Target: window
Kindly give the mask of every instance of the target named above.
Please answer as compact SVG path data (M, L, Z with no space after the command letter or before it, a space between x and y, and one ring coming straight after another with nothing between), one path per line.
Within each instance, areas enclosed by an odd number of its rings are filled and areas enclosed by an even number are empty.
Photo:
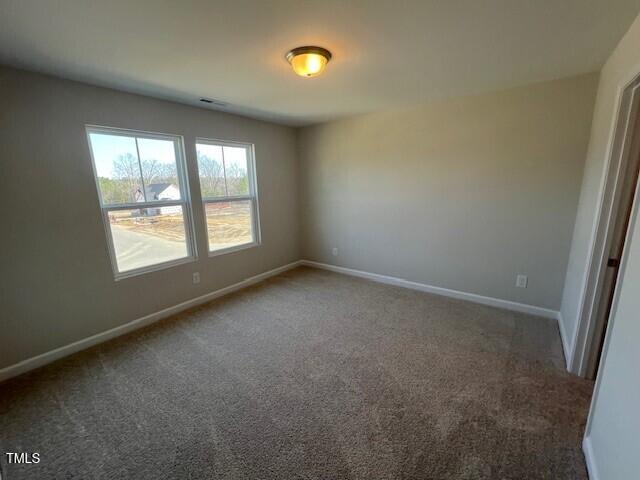
M189 192L186 180L183 145L181 137L98 127L86 127L109 248L116 279L158 269L193 260L195 256L189 208Z
M253 145L247 144L216 141L212 140L198 139L196 145L198 169L205 214L209 251L213 255L249 247L260 243L253 149Z

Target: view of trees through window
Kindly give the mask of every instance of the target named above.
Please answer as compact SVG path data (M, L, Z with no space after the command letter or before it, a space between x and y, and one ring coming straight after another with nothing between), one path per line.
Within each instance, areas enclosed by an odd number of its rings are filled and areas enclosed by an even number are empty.
M250 194L246 151L245 147L235 147L197 143L197 157L202 197L206 198L232 196L246 196Z
M145 159L138 165L138 159L129 153L120 155L112 161L112 177L98 177L100 187L103 197L103 201L108 204L127 203L136 201L136 192L141 191L140 178L140 165L142 168L142 180L146 186L156 183L168 183L177 185L177 173L175 164L163 164L154 159Z
M250 154L250 146L232 146L206 142L196 143L198 170L202 195L205 206L209 251L216 251L253 243L255 239L254 224L254 199L252 190L250 186L250 172L249 168Z
M182 139L171 135L153 134L101 127L87 127L89 141L103 213L109 234L109 247L117 276L146 270L157 265L173 263L193 256L193 247L191 217L187 201L190 196L182 183L186 170ZM257 211L253 165L253 147L248 144L199 140L196 144L198 173L206 222L209 250L219 252L257 243L259 239L256 217Z
M164 136L158 138L130 132L121 133L107 129L89 130L89 138L103 210L108 220L111 247L118 273L123 273L189 257L188 217L185 213L186 202L182 195L178 164L178 149L182 146L179 138ZM140 208L123 208L122 204L138 204Z
M149 187L155 184L172 184L179 190L178 174L177 170L174 147L174 142L166 140L138 138L136 143L136 137L120 136L98 133L90 133L98 181L104 204L115 204L157 200L150 193Z

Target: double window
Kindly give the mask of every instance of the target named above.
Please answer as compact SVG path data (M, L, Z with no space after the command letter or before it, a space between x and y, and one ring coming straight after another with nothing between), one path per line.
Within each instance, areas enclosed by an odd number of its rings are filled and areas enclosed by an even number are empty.
M196 252L183 140L177 136L98 127L86 127L110 254L116 279L192 261L196 258ZM197 140L199 176L204 205L206 229L211 255L258 244L259 238L252 145Z

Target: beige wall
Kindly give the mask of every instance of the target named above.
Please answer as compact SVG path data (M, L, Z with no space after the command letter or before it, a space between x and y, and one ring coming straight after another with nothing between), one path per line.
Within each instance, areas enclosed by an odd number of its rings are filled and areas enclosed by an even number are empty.
M556 310L559 308L587 146L598 77L590 74L486 95L455 99L404 111L366 115L302 129L299 140L303 258L310 259L433 285ZM514 287L518 272L530 276L527 290ZM331 255L334 246L340 250L338 256Z
M294 129L230 115L0 67L0 189L2 201L0 300L0 368L120 325L135 319L231 284L248 277L299 259L296 134ZM184 135L189 177L194 199L193 205L199 260L195 262L116 282L113 278L84 128L86 123ZM196 169L194 141L197 136L251 142L255 144L262 233L262 246L212 258L208 257ZM200 271L202 283L193 286L191 276L194 271Z
M591 464L592 479L637 479L640 466L638 443L640 438L640 384L638 373L640 362L640 323L638 319L640 310L640 226L639 219L640 198L636 198L635 205L617 291L598 375L585 443ZM611 56L602 70L592 134L580 201L578 220L574 235L570 266L563 302L563 313L568 328L575 327L583 276L587 266L587 255L592 241L591 234L594 227L596 208L602 197L601 189L607 161L609 134L615 121L615 113L620 87L640 73L640 15Z
M0 368L120 325L303 257L444 287L554 309L558 309L597 80L593 74L481 96L455 99L404 111L366 115L296 131L286 127L2 67L0 73L3 103L0 115L0 153L3 165L0 180L7 234L0 236L2 254ZM84 130L87 123L184 135L199 255L197 262L116 282L112 274ZM253 142L256 146L262 237L261 247L212 258L207 257L193 146L196 136ZM514 285L516 273L529 274L529 288L517 289ZM200 271L202 283L192 286L191 272ZM333 245L340 249L337 257L330 255Z

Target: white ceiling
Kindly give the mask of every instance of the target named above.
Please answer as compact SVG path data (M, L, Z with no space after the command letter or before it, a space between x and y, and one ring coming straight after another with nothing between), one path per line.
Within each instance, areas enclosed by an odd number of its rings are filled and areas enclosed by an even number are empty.
M340 0L234 0L230 1L196 0L0 0L0 62L91 83L207 107L197 101L201 97L209 97L229 103L224 110L293 125L307 124L364 112L399 108L448 96L474 94L598 70L640 11L640 0L424 0L420 1ZM294 75L283 56L290 48L313 43L329 49L335 55L322 76L308 80Z

